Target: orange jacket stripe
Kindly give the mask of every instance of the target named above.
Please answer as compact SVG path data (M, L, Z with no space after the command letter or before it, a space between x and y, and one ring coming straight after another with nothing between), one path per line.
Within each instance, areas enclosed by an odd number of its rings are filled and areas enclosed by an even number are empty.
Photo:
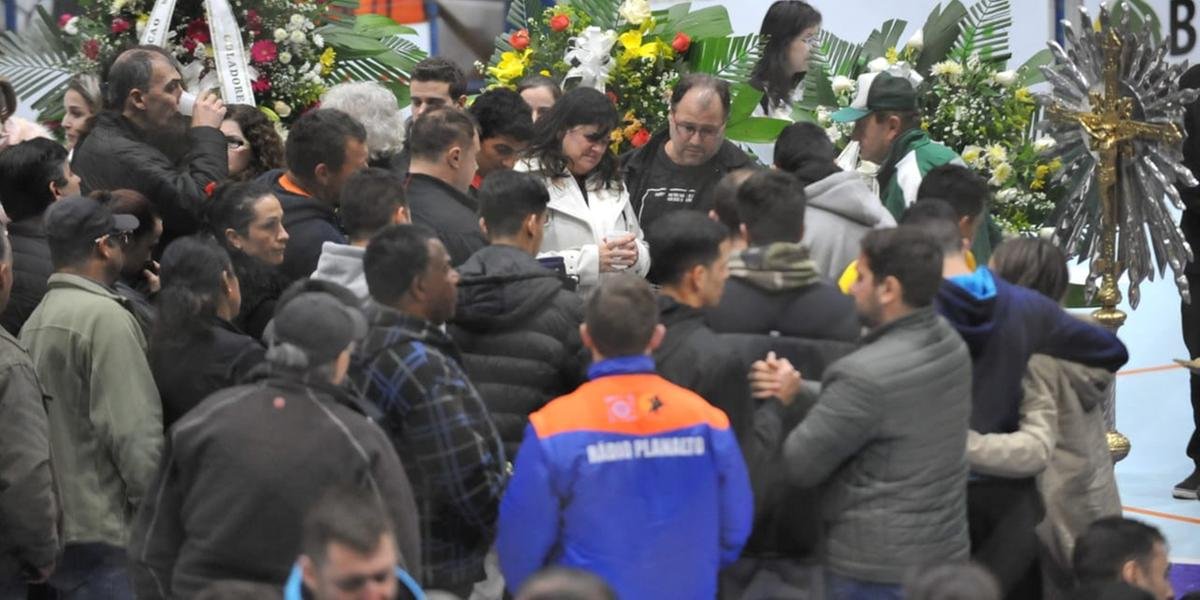
M530 420L540 438L545 439L556 434L578 432L597 432L645 436L702 425L717 429L728 429L729 423L726 415L689 390L674 385L657 375L649 374L635 374L602 377L584 384L574 392L548 403L543 409L531 415Z

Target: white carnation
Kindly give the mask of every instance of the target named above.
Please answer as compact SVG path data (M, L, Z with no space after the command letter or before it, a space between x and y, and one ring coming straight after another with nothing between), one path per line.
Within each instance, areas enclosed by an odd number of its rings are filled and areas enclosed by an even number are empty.
M290 16L289 24L295 27L300 27L304 25L305 19L302 15L298 14L294 14Z
M1014 188L1006 188L996 192L996 199L999 201L1009 203L1018 199L1019 195L1019 191Z
M287 64L291 62L292 56L288 51L282 51L277 56L278 61L283 64Z
M847 93L852 93L855 88L855 81L848 77L840 75L838 75L832 78L831 84L833 91L838 94Z
M291 107L287 104L281 101L275 101L273 108L274 112L281 118L286 118L291 115L292 111Z
M625 0L621 5L618 11L621 17L634 26L642 24L651 17L651 8L648 0Z
M274 39L277 43L285 41L289 35L286 30L281 28L277 28L274 32Z
M867 65L870 72L875 73L882 72L888 69L891 65L886 57L880 57L873 60Z
M300 44L305 42L305 34L301 31L293 31L290 35L290 42L294 44Z

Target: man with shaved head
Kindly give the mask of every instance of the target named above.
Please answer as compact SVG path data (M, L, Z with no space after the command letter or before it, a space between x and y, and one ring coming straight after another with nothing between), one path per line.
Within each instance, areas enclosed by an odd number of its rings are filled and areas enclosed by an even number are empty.
M622 162L624 179L641 227L650 232L653 222L666 213L676 210L696 210L706 214L713 208L711 191L727 172L753 165L751 158L725 138L725 127L730 111L730 88L728 82L703 74L687 74L680 78L672 93L667 131L660 132L639 148L624 156Z

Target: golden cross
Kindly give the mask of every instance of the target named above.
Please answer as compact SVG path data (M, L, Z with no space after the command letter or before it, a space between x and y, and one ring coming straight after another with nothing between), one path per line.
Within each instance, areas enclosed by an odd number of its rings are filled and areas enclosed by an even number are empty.
M1132 156L1132 147L1127 143L1137 138L1157 139L1167 143L1180 143L1183 135L1174 124L1141 122L1133 119L1133 99L1122 97L1120 87L1120 63L1123 41L1111 26L1105 33L1102 46L1104 55L1104 94L1089 93L1091 112L1070 111L1057 101L1046 109L1052 118L1076 122L1086 131L1099 155L1099 194L1102 206L1103 223L1101 256L1096 266L1103 274L1099 298L1103 307L1092 314L1098 321L1115 332L1124 322L1125 314L1116 308L1122 298L1116 283L1123 269L1116 259L1116 242L1121 204L1117 189L1118 162L1121 155Z

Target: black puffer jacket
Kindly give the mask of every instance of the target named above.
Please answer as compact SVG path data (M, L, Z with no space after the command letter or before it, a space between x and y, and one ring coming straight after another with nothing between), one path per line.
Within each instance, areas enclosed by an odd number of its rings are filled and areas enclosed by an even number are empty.
M14 336L18 335L21 328L45 295L49 276L54 272L47 240L40 215L12 223L8 227L9 236L12 249L13 284L9 303L0 316L0 324Z
M95 127L80 143L73 155L71 168L81 178L82 190L86 194L94 190L132 189L141 192L159 209L163 220L164 230L161 242L163 246L176 237L193 233L199 228L201 208L207 199L204 188L210 183L228 180L227 148L224 136L218 129L210 127L193 127L186 131L186 152L177 162L146 141L146 137L132 122L115 113L102 113L97 117Z
M465 368L488 408L510 458L514 456L520 444L528 416L554 398L574 390L582 380L587 362L578 332L583 316L582 299L565 289L556 274L542 267L533 257L514 247L499 245L482 248L460 267L459 298L456 317L449 327L452 336L462 351Z

